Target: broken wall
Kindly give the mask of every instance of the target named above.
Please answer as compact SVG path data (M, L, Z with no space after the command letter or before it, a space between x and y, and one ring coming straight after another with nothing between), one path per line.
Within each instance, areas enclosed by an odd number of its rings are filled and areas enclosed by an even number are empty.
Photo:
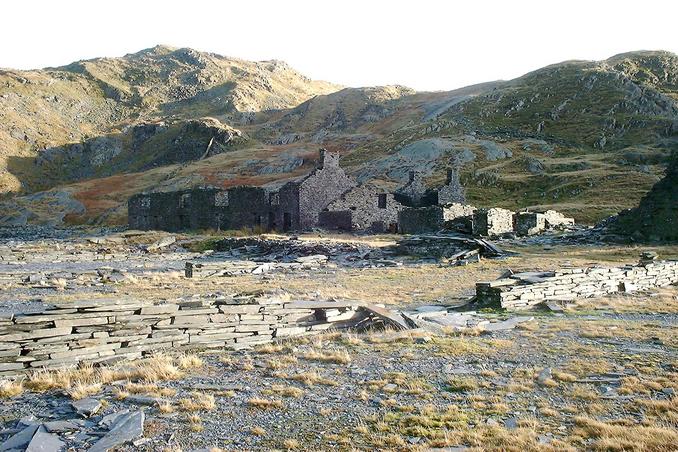
M342 196L330 203L326 208L330 211L347 211L351 213L351 230L370 230L376 232L390 231L398 231L398 214L405 207L394 199L393 194L387 193L371 185L363 185L354 188L346 192Z
M619 292L631 292L678 283L678 261L658 261L653 263L618 267L593 267L564 269L544 274L526 274L525 276L518 274L490 282L480 282L476 284L476 301L479 305L515 309L526 308L550 300L574 300L578 298L598 297Z
M513 212L509 210L500 208L484 208L474 211L472 229L474 235L487 236L491 237L513 232Z
M399 231L404 234L417 234L431 232L436 232L443 228L444 224L444 219L443 208L439 206L428 206L430 207L408 208L404 208L399 212L398 219Z
M339 155L321 151L321 157L320 166L298 184L298 214L299 218L298 229L308 229L317 226L319 214L331 203L348 190L356 186L356 182L346 174L339 164Z
M208 301L196 300L174 303L152 304L137 300L119 299L70 301L49 306L40 311L0 316L0 376L23 374L40 369L53 369L85 362L94 363L110 363L138 358L158 350L173 349L241 348L269 342L275 339L312 333L325 330L350 327L369 316L357 304L335 302L295 301L272 297L255 298L251 297Z

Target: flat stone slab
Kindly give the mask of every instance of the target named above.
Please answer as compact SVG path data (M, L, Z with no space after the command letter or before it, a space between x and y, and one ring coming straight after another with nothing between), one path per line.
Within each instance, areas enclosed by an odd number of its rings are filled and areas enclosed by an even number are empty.
M102 407L101 403L97 400L92 398L87 398L78 400L71 403L71 404L77 413L85 417L89 417L97 413Z
M140 437L143 436L145 415L144 412L139 410L134 412L128 413L115 420L110 431L90 448L88 452L104 452Z
M0 445L0 451L23 450L31 441L34 435L38 429L40 425L30 425L19 432L12 436Z
M80 430L81 426L74 422L62 420L60 421L53 421L45 422L43 425L46 431L50 433L59 433Z
M40 426L38 429L25 450L25 452L57 452L63 449L65 445L56 435L47 432L44 427Z
M534 320L534 317L519 316L510 318L504 321L499 322L489 323L484 326L484 331L490 331L488 332L509 330L513 329L520 324Z

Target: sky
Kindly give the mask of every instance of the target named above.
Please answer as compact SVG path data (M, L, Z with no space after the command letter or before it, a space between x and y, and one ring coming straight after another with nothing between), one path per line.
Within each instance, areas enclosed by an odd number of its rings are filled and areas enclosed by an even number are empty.
M120 56L159 44L191 48L249 60L281 59L309 77L355 87L394 84L404 85L419 90L447 90L481 82L513 78L546 65L573 59L600 60L619 53L636 50L667 50L678 54L678 0L633 0L502 1L486 0L464 1L441 0L391 1L359 0L324 1L242 0L235 2L220 0L174 0L96 1L22 0L3 2L0 32L0 67L22 69L64 65L80 59Z

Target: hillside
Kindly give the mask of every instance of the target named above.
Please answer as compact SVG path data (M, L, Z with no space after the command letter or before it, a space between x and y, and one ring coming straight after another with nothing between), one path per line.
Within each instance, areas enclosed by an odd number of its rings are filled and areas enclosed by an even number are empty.
M674 242L678 241L678 152L675 152L663 178L653 186L651 190L642 198L638 206L620 213L617 217L613 217L607 227L608 231L614 234L618 234L626 238L630 237L634 240L642 242L653 241L669 241Z
M74 155L77 165L81 163L80 153L90 158L95 167L126 149L134 151L139 143L138 135L128 133L130 126L163 120L174 124L207 116L217 116L222 123L238 125L252 122L260 111L291 108L316 95L335 91L340 87L324 82L312 81L280 61L249 62L191 50L158 46L119 58L102 58L76 62L64 67L33 71L0 70L0 194L36 191L64 181L59 171L45 170L39 163L53 158L69 161ZM96 172L86 172L82 177L91 177ZM36 168L34 160L41 157Z
M395 188L411 169L423 172L429 185L441 183L447 166L458 165L470 202L508 207L555 207L590 223L635 205L664 172L671 150L678 148L678 56L667 52L631 52L600 61L569 61L539 69L514 80L485 83L447 92L418 92L399 86L348 88L310 80L280 62L248 62L190 50L158 47L120 58L89 60L54 69L0 72L0 165L6 165L0 183L6 196L4 221L57 221L119 224L125 221L124 203L129 195L144 190L169 189L197 185L277 184L310 170L319 146L343 152L343 163L356 178Z

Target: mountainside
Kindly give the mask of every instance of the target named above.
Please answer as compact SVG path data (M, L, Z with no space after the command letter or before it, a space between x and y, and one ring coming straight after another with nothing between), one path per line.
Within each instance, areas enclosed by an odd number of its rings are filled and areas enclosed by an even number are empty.
M95 165L115 156L123 149L135 150L139 136L126 133L130 125L166 120L175 123L217 114L224 123L243 124L253 121L259 111L291 108L316 95L336 91L339 86L310 80L280 61L250 62L192 50L158 46L119 58L102 58L77 62L63 67L34 71L0 70L0 193L40 190L63 180L58 171L54 174L34 165L34 159L44 154L63 154L66 161L73 154L80 154L93 148L92 157ZM113 144L90 143L99 137ZM78 145L71 153L71 145Z
M663 178L653 186L651 190L643 197L637 207L622 212L616 217L612 218L607 231L643 242L648 241L665 241L678 242L678 152L675 152Z
M447 166L457 166L471 203L508 207L556 207L583 221L593 222L636 204L663 173L671 151L678 148L678 57L672 53L644 51L621 54L600 62L568 61L540 69L513 80L491 82L446 92L418 92L399 86L348 88L308 79L281 62L249 62L186 49L158 47L120 58L96 59L38 71L0 71L0 192L6 195L4 222L47 221L125 223L125 198L138 191L172 189L200 184L228 187L239 184L276 185L310 170L319 146L343 152L343 166L360 181L369 181L393 188L403 181L410 170L421 171L431 186L442 182Z

